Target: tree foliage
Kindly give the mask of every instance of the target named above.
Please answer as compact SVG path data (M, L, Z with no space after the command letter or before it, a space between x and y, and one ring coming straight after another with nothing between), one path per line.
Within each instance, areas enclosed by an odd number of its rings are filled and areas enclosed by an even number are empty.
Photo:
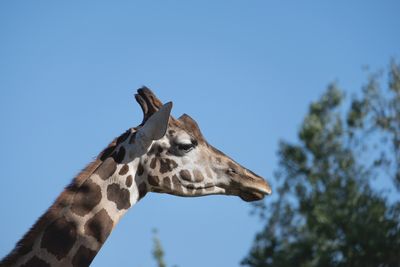
M345 101L344 93L335 84L331 84L319 100L311 104L298 133L299 140L295 143L281 141L278 153L280 161L276 176L278 184L274 189L276 197L272 204L268 203L267 207L260 203L256 208L265 224L264 230L257 234L248 256L242 261L242 265L255 267L274 266L400 266L400 202L398 196L400 188L400 66L393 61L388 71L388 76L384 77L382 73L370 75L366 84L358 97L353 97L350 103ZM391 188L384 190L382 184L389 184ZM389 85L382 88L382 84Z
M164 252L160 239L159 239L157 234L157 230L153 230L153 252L152 250L153 257L156 262L158 267L167 267L167 266L164 259Z

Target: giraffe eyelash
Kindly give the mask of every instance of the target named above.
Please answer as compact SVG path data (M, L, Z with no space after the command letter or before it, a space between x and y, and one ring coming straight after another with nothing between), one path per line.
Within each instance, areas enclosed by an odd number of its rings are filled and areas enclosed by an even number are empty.
M179 150L184 150L182 151L188 152L194 148L195 147L193 143L189 143L191 144L178 144L177 146Z
M188 152L195 148L198 144L197 140L192 139L191 138L190 143L176 143L176 145L178 149L187 153Z

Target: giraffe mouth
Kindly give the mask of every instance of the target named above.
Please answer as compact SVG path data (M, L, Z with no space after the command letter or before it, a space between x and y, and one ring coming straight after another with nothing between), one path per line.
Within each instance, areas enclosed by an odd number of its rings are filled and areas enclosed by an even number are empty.
M165 191L164 193L168 193L185 197L193 197L205 195L204 193L206 193L206 195L215 194L220 194L217 189L215 192L215 189L220 187L213 184L208 184L200 186L197 186L193 184L187 184L178 179L179 185L183 187L189 195L186 195L188 194L181 192L179 195L179 192L174 192L174 190L169 191Z
M232 195L240 197L243 201L250 202L262 200L266 195L270 195L271 191L268 185L266 184L268 186L241 186L237 184L233 183L231 183L228 187L224 185L220 187L225 189L225 190L228 195ZM233 186L231 185L236 184Z
M244 191L239 193L239 197L243 200L247 202L250 202L262 200L265 196L266 194L258 192L246 192Z
M262 179L258 182L250 185L248 184L239 186L238 189L237 195L243 200L247 202L250 202L262 200L266 195L270 195L271 193L271 189L269 185L266 181Z

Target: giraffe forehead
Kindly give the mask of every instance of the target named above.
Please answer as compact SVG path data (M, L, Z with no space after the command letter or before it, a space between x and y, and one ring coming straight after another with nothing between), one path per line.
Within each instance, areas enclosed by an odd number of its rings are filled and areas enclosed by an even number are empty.
M185 144L190 144L192 139L193 139L187 132L183 131L179 131L179 133L178 131L174 138L175 139L174 141L178 143Z
M176 138L189 139L187 140L194 139L195 139L199 141L203 140L203 137L196 123L194 126L194 124L186 123L185 121L177 120L173 120L169 125L168 131L167 132L170 137Z
M169 129L166 135L154 143L163 147L169 147L175 144L189 144L193 138L190 134L183 130L179 128L175 128L173 129Z

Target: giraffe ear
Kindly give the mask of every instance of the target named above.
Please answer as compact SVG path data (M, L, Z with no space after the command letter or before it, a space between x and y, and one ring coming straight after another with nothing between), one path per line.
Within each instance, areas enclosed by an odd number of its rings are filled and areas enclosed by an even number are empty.
M142 132L146 137L147 138L151 140L157 140L161 138L165 135L167 129L170 116L170 113L173 105L172 102L167 102L169 103L164 104L161 108L150 116L145 122L142 128Z

